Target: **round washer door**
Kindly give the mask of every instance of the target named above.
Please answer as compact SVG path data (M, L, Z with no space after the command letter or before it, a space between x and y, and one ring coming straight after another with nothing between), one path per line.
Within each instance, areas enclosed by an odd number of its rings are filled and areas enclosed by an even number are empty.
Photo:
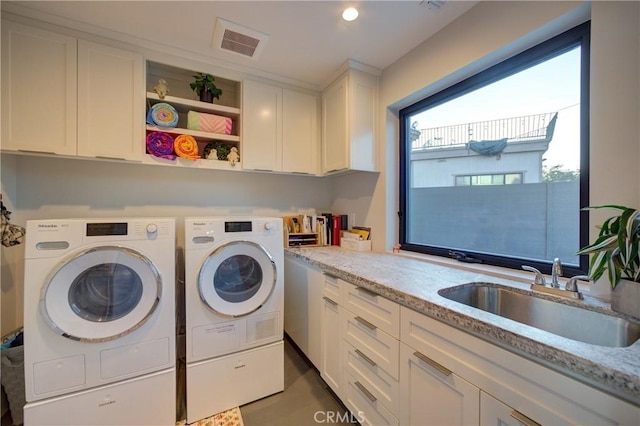
M90 342L99 342L111 340L126 335L141 326L154 312L160 300L162 289L162 281L157 268L149 259L137 251L117 246L103 246L84 251L67 259L49 276L42 293L40 303L40 309L44 319L54 330L63 336L75 340Z
M198 279L198 289L201 299L209 309L219 315L229 317L237 317L250 314L258 309L265 303L272 293L276 284L276 269L274 260L263 247L255 243L247 241L233 241L220 246L209 255L201 267Z

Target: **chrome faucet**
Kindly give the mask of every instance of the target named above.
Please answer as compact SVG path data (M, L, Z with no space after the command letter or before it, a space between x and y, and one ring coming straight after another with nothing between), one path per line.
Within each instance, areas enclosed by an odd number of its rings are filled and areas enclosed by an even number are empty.
M535 273L535 277L531 286L531 290L534 290L559 296L579 299L583 299L583 295L578 289L577 280L589 281L589 277L585 276L576 276L568 280L564 288L560 288L560 286L558 278L563 275L561 263L559 258L555 258L552 267L551 281L548 286L544 275L537 269L527 265L522 265L522 269Z
M534 282L533 284L540 286L546 286L546 280L543 274L537 269L533 267L526 265L522 265L522 269L527 271L532 272L535 274Z
M552 269L552 276L551 287L556 288L560 288L558 278L563 276L563 274L561 262L559 258L555 258L553 262Z
M565 286L565 290L573 292L579 293L577 282L580 281L590 282L590 277L585 275L578 275L573 277L568 280Z

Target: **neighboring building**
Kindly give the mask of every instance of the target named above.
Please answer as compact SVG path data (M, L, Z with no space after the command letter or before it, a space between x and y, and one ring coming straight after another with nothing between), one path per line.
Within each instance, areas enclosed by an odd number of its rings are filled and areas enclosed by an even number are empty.
M558 113L551 112L540 114L425 129L411 129L411 180L413 188L426 187L514 184L521 183L537 183L543 181L542 158L552 140Z

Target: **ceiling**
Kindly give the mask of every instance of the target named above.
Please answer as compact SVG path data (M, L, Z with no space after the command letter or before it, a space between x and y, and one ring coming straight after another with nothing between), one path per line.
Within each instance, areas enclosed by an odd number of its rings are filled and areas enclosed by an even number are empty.
M235 1L1 1L2 13L6 11L132 42L141 41L141 45L158 44L211 59L221 66L230 66L264 75L281 77L292 82L312 87L322 88L348 58L382 70L407 53L479 2L472 1L448 0L438 9L428 8L421 0L403 1L340 1L336 0L312 1ZM265 48L256 60L211 47L215 23L218 17L253 30L270 35ZM355 22L347 22L340 19L343 8L353 5L359 8L360 16Z

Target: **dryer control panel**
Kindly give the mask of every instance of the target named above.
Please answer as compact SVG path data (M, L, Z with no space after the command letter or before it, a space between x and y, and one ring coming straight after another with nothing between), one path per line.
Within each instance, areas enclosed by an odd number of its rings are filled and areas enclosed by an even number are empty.
M202 247L203 245L216 243L229 238L265 237L276 236L280 237L282 233L282 219L275 217L241 217L197 217L185 218L185 244L187 249L191 248Z

